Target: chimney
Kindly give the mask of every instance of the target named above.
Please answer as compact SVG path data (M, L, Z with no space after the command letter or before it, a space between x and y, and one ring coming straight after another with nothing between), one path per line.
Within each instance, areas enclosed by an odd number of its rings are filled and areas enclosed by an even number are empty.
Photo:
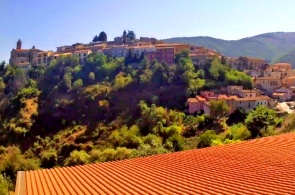
M32 49L35 49L35 46L33 46Z

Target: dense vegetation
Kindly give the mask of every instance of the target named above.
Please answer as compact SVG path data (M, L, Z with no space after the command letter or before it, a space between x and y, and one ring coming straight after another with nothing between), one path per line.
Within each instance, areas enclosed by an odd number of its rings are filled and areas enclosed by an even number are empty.
M156 61L150 62L145 58L138 62L138 58L134 56L127 61L123 58L111 58L101 54L93 54L89 55L85 64L81 65L77 57L63 56L57 60L53 60L48 67L40 66L31 68L27 73L13 65L0 65L0 121L0 163L0 191L7 188L12 189L16 178L16 171L74 165L97 162L103 162L170 152L225 144L276 133L276 128L282 124L282 119L275 116L273 111L264 107L259 107L248 114L239 109L233 114L226 117L228 109L224 102L211 102L212 106L213 117L200 114L194 116L185 114L187 98L195 96L201 89L217 89L229 84L242 85L247 88L252 88L252 79L244 73L232 69L217 58L208 63L204 69L200 70L196 69L188 55L188 50L176 55L175 65L169 65L164 62L160 63Z
M255 36L238 40L233 40L229 41L227 40L217 39L210 37L183 37L167 39L166 38L165 42L176 42L187 43L195 45L201 45L208 48L214 49L218 51L227 56L235 57L246 56L250 56L265 59L268 61L273 63L278 62L286 62L291 63L295 68L295 59L294 55L295 43L295 33L289 32L291 33L276 32L278 33L268 33Z

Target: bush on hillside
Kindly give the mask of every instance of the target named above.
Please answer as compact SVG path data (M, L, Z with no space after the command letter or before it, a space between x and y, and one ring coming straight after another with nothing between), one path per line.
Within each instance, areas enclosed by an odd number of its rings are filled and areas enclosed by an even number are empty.
M199 139L197 146L197 148L201 148L210 147L212 143L212 141L217 139L218 137L218 136L214 130L207 130L206 132L200 135L198 139Z
M115 149L109 148L102 151L98 150L93 150L90 152L91 158L91 162L106 162L110 161L119 160L128 159L133 157L133 149L128 149L124 147L119 147Z
M90 162L90 158L91 156L89 154L82 150L81 151L73 150L75 151L71 152L70 156L65 160L64 165L64 166L68 166L81 165L86 164Z
M9 189L10 191L9 186L9 180L6 178L1 174L0 175L0 194L3 195L9 195Z

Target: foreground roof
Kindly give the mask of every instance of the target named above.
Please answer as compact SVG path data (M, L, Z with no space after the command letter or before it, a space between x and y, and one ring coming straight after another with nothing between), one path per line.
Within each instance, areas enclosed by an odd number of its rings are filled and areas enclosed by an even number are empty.
M243 194L291 194L295 192L295 133L285 134L264 138L223 146L192 150L175 153L158 155L147 157L128 160L63 168L47 169L34 171L18 172L16 191L16 195L59 194L144 194Z

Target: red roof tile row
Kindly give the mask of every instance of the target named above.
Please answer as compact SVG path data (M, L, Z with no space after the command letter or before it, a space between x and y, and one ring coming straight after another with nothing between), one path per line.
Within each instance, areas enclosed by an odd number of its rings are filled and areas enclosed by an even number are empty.
M295 133L291 133L248 141L230 145L185 151L176 153L157 155L148 157L112 162L70 167L49 169L23 172L19 172L16 190L16 195L31 195L44 194L48 195L59 194L133 194L182 194L237 194L241 195L248 194L295 194ZM26 192L19 193L22 189Z

